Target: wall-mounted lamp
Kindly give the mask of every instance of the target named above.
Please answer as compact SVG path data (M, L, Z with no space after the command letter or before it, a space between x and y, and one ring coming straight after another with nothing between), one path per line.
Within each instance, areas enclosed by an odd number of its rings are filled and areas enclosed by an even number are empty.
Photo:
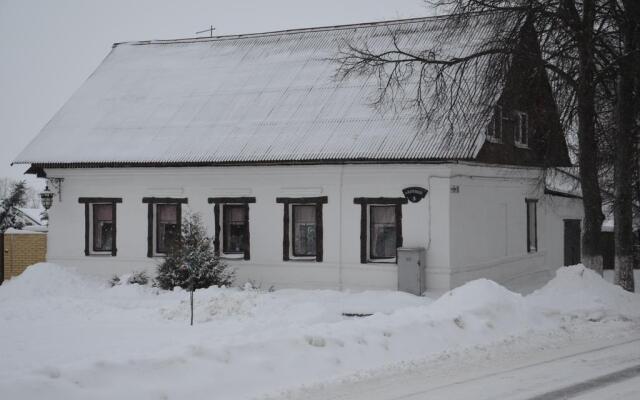
M49 190L48 185L47 185L44 191L40 194L42 205L45 209L45 210L49 210L52 204L52 198L53 200L54 193Z
M55 193L49 190L49 186L50 184L59 197L59 201L62 201L61 191L62 185L64 178L50 177L52 178L47 178L47 184L45 188L45 191L40 194L41 199L43 207L47 210L51 209L52 204L52 200Z

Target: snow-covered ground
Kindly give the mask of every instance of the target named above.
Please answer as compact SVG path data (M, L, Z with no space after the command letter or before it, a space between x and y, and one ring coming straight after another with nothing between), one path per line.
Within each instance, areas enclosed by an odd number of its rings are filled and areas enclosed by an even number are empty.
M515 353L556 347L577 333L603 337L637 328L640 321L640 295L627 293L580 266L562 268L548 285L526 297L486 280L473 281L434 300L396 292L347 293L334 291L281 290L276 292L212 288L195 292L195 326L189 326L188 294L180 290L169 292L134 285L112 287L52 264L38 264L0 287L0 394L6 399L245 399L270 394L277 395L300 386L353 377L382 369L399 369L456 354L489 360L507 346ZM343 313L374 314L366 318L346 317Z

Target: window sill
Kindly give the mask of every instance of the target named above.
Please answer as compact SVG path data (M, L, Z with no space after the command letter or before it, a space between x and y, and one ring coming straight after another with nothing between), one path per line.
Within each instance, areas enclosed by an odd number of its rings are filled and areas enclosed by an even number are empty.
M488 136L486 136L486 141L490 143L497 144L503 144L503 141L501 139L495 138Z
M519 143L516 142L515 144L514 142L514 146L521 149L529 149L529 146L525 144Z
M397 264L397 259L395 258L391 258L393 259L381 259L367 260L367 264Z
M91 253L87 255L84 256L88 257L114 257L116 256L112 255L110 251L109 252L101 253Z
M302 257L297 257L291 256L288 261L299 262L316 262L316 256Z
M235 254L233 253L229 254L221 253L219 256L220 259L227 260L244 260L244 253L239 253Z

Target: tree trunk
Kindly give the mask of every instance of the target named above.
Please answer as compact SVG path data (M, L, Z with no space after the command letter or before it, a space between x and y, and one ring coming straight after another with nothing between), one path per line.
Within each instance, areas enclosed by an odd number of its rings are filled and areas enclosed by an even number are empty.
M635 0L631 1L627 0L623 3L625 7L625 13L620 16L619 26L622 34L624 53L620 63L617 93L616 111L617 115L615 164L614 165L614 191L615 195L614 210L615 269L614 283L629 291L634 292L633 221L633 211L632 207L633 195L633 170L630 166L634 163L634 106L635 66L631 55L639 48L637 41L638 22L635 17L640 13L640 8Z
M579 167L583 198L584 218L584 225L582 241L582 261L585 266L601 274L603 268L602 253L600 244L601 226L604 218L602 212L602 201L598 179L598 152L595 131L595 84L594 80L595 66L593 51L593 30L594 16L593 1L584 1L584 13L581 30L578 35L579 75L577 91L578 117Z
M632 170L630 166L633 162L633 139L632 135L633 121L632 106L633 96L631 82L632 78L629 73L630 67L623 65L629 63L625 61L621 66L617 92L617 105L616 148L614 164L614 231L615 253L615 272L614 283L629 291L634 292L633 261L632 196Z
M194 291L192 286L190 293L190 325L193 326L194 311L193 302Z

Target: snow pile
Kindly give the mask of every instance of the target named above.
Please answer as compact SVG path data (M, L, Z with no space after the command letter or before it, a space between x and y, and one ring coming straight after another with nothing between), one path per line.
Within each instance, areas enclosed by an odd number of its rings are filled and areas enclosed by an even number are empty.
M46 263L39 263L29 267L18 277L9 280L2 285L0 292L0 301L26 299L43 296L76 296L81 293L84 294L97 289L102 285L98 282L86 277L81 276L72 270L64 268L54 264Z
M83 399L88 398L136 398L245 399L303 384L319 382L375 368L443 356L452 351L481 352L483 348L505 342L525 342L532 338L561 336L588 326L610 331L640 321L640 296L624 292L580 266L561 269L547 286L528 296L516 294L491 281L480 279L453 290L434 301L402 293L378 291L352 293L327 290L283 290L272 292L233 288L211 288L195 292L195 326L188 326L189 308L188 293L181 290L169 292L138 285L119 285L114 287L82 277L70 270L50 264L39 264L0 287L0 393L9 398ZM366 318L349 317L344 314L373 314Z
M596 315L607 316L614 318L618 317L631 319L640 317L639 295L628 292L619 287L606 282L602 277L593 271L580 264L559 269L554 279L550 281L547 285L528 296L528 301L532 304L543 308L550 312L562 313L568 315L592 318Z

